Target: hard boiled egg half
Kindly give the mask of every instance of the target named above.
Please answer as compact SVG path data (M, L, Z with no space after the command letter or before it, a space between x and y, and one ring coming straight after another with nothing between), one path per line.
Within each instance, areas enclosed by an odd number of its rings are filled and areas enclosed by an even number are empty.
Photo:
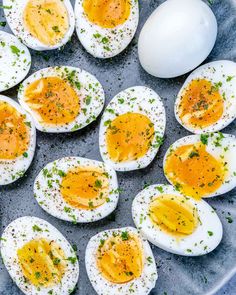
M35 121L36 128L41 131L46 132L66 132L75 131L86 126L96 119L102 110L105 98L103 89L100 83L94 76L87 72L78 68L61 66L42 69L33 74L22 83L18 93L18 99L23 108L30 112Z
M197 69L192 73L190 75L185 82L178 95L175 104L175 115L180 124L193 133L214 132L222 129L232 122L236 117L236 101L235 97L236 91L236 63L231 61L223 60L209 63L202 66Z
M149 165L154 158L159 148L163 141L163 137L166 123L165 110L162 102L159 96L153 90L143 86L137 86L126 89L115 96L108 105L103 114L100 126L99 138L100 152L104 161L118 171L127 171L144 168Z
M182 195L175 187L168 185L159 184L147 187L136 196L132 205L132 215L136 226L141 232L151 243L171 253L187 256L194 256L203 255L210 252L216 248L222 239L222 225L216 213L211 206L204 201L197 201L192 198Z
M48 164L44 167L35 180L34 187L34 195L40 206L50 214L61 219L73 222L92 222L103 218L110 214L116 207L118 200L119 194L116 174L114 170L101 162L84 158L76 157L65 157Z
M223 134L219 132L199 135L192 135L181 138L171 145L165 155L163 165L166 178L175 188L184 194L198 199L216 196L226 193L236 187L236 163L235 159L236 147L236 140L235 136L227 134Z
M126 48L131 41L137 28L139 16L138 0L134 0L80 0L76 0L75 6L76 29L79 40L87 51L95 57L102 58L109 58L118 54Z
M33 158L35 150L36 136L36 132L33 120L31 116L18 104L12 99L2 95L0 95L0 185L5 185L13 182L23 176L26 171L29 167Z
M13 280L24 294L30 295L35 294L39 295L52 294L70 294L74 289L79 277L79 264L75 252L69 243L59 231L49 223L44 220L30 216L26 216L17 219L10 223L5 229L1 238L1 253L5 266Z
M67 43L71 37L74 30L75 20L72 6L70 0L16 0L18 1L10 0L3 0L4 12L8 23L11 29L16 36L21 39L24 44L33 49L41 51L55 49L60 47Z
M129 227L112 229L101 232L91 238L86 248L85 263L88 276L94 288L98 295L120 295L118 294L127 295L131 294L138 295L147 295L155 285L157 278L157 271L152 251L147 241L141 236L135 228Z
M14 36L6 32L0 31L0 92L8 89L15 86L24 79L28 72L30 68L31 64L31 56L29 51L26 46L25 46Z

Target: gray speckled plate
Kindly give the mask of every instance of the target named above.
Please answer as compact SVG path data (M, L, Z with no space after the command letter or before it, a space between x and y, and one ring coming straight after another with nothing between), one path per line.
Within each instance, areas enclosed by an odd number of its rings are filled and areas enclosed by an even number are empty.
M91 295L95 294L87 276L84 265L84 255L86 244L91 236L104 229L122 226L133 225L131 214L131 204L134 197L146 184L166 182L162 169L162 160L165 152L169 145L179 138L188 134L175 120L173 106L175 97L186 77L175 79L161 80L148 75L139 64L137 54L137 39L140 29L149 15L164 0L142 0L140 4L140 20L139 29L131 45L121 54L111 60L97 60L85 52L74 34L72 41L59 51L43 53L32 52L32 63L31 73L43 67L61 64L65 65L78 66L96 75L105 88L107 104L114 95L125 88L136 85L146 85L157 91L163 99L167 113L167 128L165 142L154 161L148 168L136 172L118 173L120 187L124 190L120 197L118 208L115 213L101 221L92 224L74 225L54 218L42 210L33 198L33 180L46 163L63 156L81 156L101 160L98 144L98 134L99 120L82 130L71 134L49 134L37 133L37 148L34 160L26 175L20 180L13 184L0 189L0 219L1 233L8 223L18 217L26 215L32 215L46 219L59 229L68 239L71 243L77 245L81 269L78 287L74 294ZM216 250L206 256L194 258L182 257L165 252L155 247L153 249L159 273L159 277L155 289L150 293L153 295L174 294L184 295L211 294L224 284L236 270L236 208L234 204L236 189L226 195L211 199L209 202L216 210L223 223L224 233L222 242ZM236 0L213 0L212 8L216 15L219 26L219 32L216 44L207 61L222 59L236 60ZM0 261L0 295L15 295L22 294L10 278ZM236 135L236 121L223 131ZM16 97L16 89L13 89L3 94ZM0 21L4 21L3 12L1 9L0 14ZM234 223L228 223L228 216L233 218ZM7 25L3 30L9 31Z

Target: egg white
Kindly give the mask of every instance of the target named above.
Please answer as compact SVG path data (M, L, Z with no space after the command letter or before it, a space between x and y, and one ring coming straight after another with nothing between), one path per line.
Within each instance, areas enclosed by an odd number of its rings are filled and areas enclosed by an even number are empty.
M79 68L62 66L58 66L56 67L51 67L42 69L36 72L29 77L22 83L18 93L18 99L23 108L27 110L31 114L34 119L35 123L37 129L43 132L60 133L76 131L86 126L95 120L101 112L103 108L105 99L104 92L102 86L95 76ZM66 75L66 70L70 72L75 71L75 79L80 83L81 87L80 89L73 87L80 99L80 111L78 115L72 123L58 125L54 124L47 124L41 120L40 116L33 110L29 106L25 100L24 93L27 86L36 80L45 77L57 77L65 79ZM90 97L90 101L88 103L87 98ZM85 112L81 110L87 110Z
M191 73L183 85L177 97L175 104L175 115L177 120L182 126L188 130L193 133L198 134L206 132L213 132L218 131L224 128L232 122L236 117L236 101L235 97L236 89L236 63L231 61L225 60L221 60L208 63L201 66ZM189 82L190 84L192 80L196 80L199 79L205 79L209 81L214 85L217 85L218 83L222 83L222 86L219 87L219 91L224 99L224 111L222 117L215 123L207 127L201 129L197 127L191 126L182 122L179 116L179 107L181 103L181 98L182 94L188 86Z
M93 287L98 295L121 295L119 294L126 295L132 294L137 295L147 295L155 286L156 281L158 277L156 268L155 261L152 251L148 242L138 233L137 229L130 227L123 227L125 228L112 229L106 230L99 233L91 238L86 248L85 259L85 263L88 276ZM110 237L114 234L120 235L123 231L127 231L128 233L132 233L138 236L141 242L143 248L144 262L143 270L141 276L129 282L121 284L113 283L105 279L98 268L96 259L99 246L102 239L106 239Z
M19 41L14 35L7 33L3 31L0 31L0 88L0 92L4 91L13 87L23 80L29 71L31 64L31 56L29 51L26 46Z
M13 182L22 177L29 167L33 159L35 151L36 139L36 131L34 123L32 118L29 113L24 110L21 106L12 99L8 97L0 95L0 101L6 102L16 109L19 113L25 115L25 122L29 128L29 144L27 150L26 149L27 157L22 155L12 160L5 159L0 159L0 186L9 184Z
M68 265L62 278L61 282L54 286L46 287L41 287L39 288L30 283L25 280L17 256L17 250L33 239L38 239L42 238L48 240L53 240L59 245L64 252L66 257L76 257L76 254L70 244L60 232L56 228L46 221L37 217L25 216L17 219L10 223L5 229L2 236L0 245L2 258L6 268L8 271L11 277L24 294L31 295L46 295L51 290L53 290L53 294L69 294L74 288L78 280L79 274L79 265L77 259L74 264L68 261ZM33 228L35 225L39 227L38 231Z
M60 41L60 42L54 45L46 45L39 41L38 39L31 35L27 28L25 26L23 20L23 12L28 1L29 0L16 0L18 1L10 0L3 0L4 10L5 16L8 23L12 31L17 37L21 39L24 44L30 48L38 51L51 50L59 48L67 43L70 39L74 31L75 23L75 19L73 9L70 0L62 0L67 10L68 14L69 26L68 30L65 35Z
M76 0L75 5L76 32L81 43L88 52L95 57L100 58L109 58L113 57L121 52L126 48L133 38L137 28L139 19L139 9L137 0L130 0L131 9L130 11L130 15L126 22L114 28L103 28L93 23L91 23L85 14L83 7L83 0ZM105 38L109 40L108 42L104 43Z
M236 187L236 163L235 159L236 149L236 136L228 134L223 134L219 132L215 133L209 133L208 142L205 150L217 159L227 163L227 171L226 176L222 185L214 192L212 194L204 195L204 198L212 197L224 194L230 191ZM163 163L163 167L165 167L165 163L167 158L169 154L177 148L183 145L188 145L195 144L201 141L201 135L192 135L181 138L172 144L167 151L164 157ZM166 179L173 185L174 185L168 177L165 173Z
M169 194L184 197L173 186L169 185L158 184L156 185L152 185L139 192L135 198L132 205L132 216L135 224L138 229L151 243L164 250L176 254L186 256L197 256L206 254L214 250L220 242L222 238L223 231L221 222L213 208L204 201L197 201L192 198L186 197L184 196L189 203L197 209L197 213L199 218L199 222L198 226L192 234L187 236L176 239L175 237L169 234L153 223L149 215L149 206L152 201L164 194Z
M139 59L142 66L149 74L161 78L173 78L184 74L192 70L201 64L207 57L210 53L215 43L217 35L217 21L215 16L209 6L201 0L167 0L157 7L147 20L144 25L141 31L138 42L138 49Z
M100 125L99 138L100 153L104 161L116 170L119 171L127 171L139 169L144 168L150 164L156 155L162 142L165 130L166 118L164 106L161 99L158 94L151 89L143 86L135 86L137 87L132 87L118 93L110 102L106 108L103 114ZM139 113L148 117L154 125L155 135L152 144L146 154L142 157L136 160L124 162L115 162L110 159L107 149L106 136L107 129L108 127L106 123L109 120L113 121L116 117L123 114L129 112Z
M119 196L117 178L115 171L107 165L102 162L79 157L65 157L48 164L44 167L36 178L34 184L34 196L41 207L50 214L60 219L72 222L84 223L85 222L93 222L101 219L105 217L115 210L118 202ZM109 182L108 195L109 201L98 207L91 210L80 209L69 205L63 198L60 192L60 184L63 178L60 173L62 170L65 174L69 170L80 166L83 167L93 167L102 169L106 173L108 174L108 184Z

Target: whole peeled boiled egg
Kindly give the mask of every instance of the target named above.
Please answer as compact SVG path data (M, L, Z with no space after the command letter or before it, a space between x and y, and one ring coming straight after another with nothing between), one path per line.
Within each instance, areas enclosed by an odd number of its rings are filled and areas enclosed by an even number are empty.
M4 12L8 23L11 29L16 36L21 39L24 44L33 49L41 51L59 48L69 41L73 33L75 25L75 20L72 6L70 0L21 0L17 1L7 0L3 0L4 8Z
M215 43L217 34L217 21L211 9L202 0L167 0L153 12L146 22L140 34L138 45L138 51L141 64L146 71L152 75L161 78L170 78L179 76L192 70L204 61L211 51Z
M79 40L87 51L96 58L110 58L118 54L126 48L131 41L136 31L138 25L139 15L138 0L132 0L75 0L75 7L76 29Z

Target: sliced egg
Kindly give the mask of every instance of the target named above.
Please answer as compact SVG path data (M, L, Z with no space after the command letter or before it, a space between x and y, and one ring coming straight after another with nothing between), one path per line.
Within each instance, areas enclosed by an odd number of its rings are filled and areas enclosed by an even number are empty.
M235 97L236 89L236 63L231 61L223 60L221 61L215 61L204 65L195 70L186 80L177 97L175 105L175 112L176 118L181 125L191 132L199 134L205 132L213 132L221 130L232 122L236 117L236 101Z
M114 170L102 162L78 157L66 157L47 164L41 171L35 180L34 187L34 196L41 207L50 214L58 218L76 223L91 222L99 220L107 216L116 208L119 196L118 186L116 174Z
M86 248L85 263L88 276L94 288L98 295L116 295L120 294L125 295L131 294L138 295L138 294L147 295L155 285L158 276L154 258L152 251L147 241L142 237L141 237L136 229L131 227L123 227L125 228L112 229L101 232L91 238Z
M24 110L12 99L2 95L0 95L0 166L0 185L5 185L13 182L22 177L30 165L34 156L36 140L36 132L33 120L31 116Z
M20 0L16 1L8 0L3 0L4 12L8 23L11 29L16 36L21 39L24 44L33 49L39 51L56 49L62 46L69 41L73 33L75 25L75 21L73 9L70 0Z
M69 243L61 233L53 226L44 220L30 216L25 216L15 220L8 225L4 231L1 240L1 253L5 266L13 280L21 290L25 294L29 295L33 294L37 295L54 294L70 294L73 290L78 280L79 274L79 264L75 252Z
M19 101L23 108L30 112L35 121L36 128L41 131L46 132L55 132L55 133L75 131L85 127L97 118L103 108L105 98L103 88L97 79L91 74L81 69L72 67L59 66L42 69L33 74L24 81L19 89L18 96Z
M131 41L136 31L138 25L139 15L138 0L99 0L95 1L91 0L76 0L75 6L76 29L79 40L88 52L95 57L100 58L110 58L118 54L126 48Z
M203 200L197 201L190 197L183 196L175 187L168 185L159 184L150 186L141 191L135 198L132 205L132 214L135 225L148 240L155 245L164 250L175 254L187 256L195 256L207 254L216 248L222 239L222 226L221 222L213 208Z
M23 80L27 74L30 68L31 64L31 56L29 51L26 46L25 46L14 36L6 32L0 31L0 92L8 89L13 87Z
M118 171L127 171L144 168L149 165L154 158L163 140L166 122L165 111L163 104L157 93L147 87L141 86L137 86L126 89L115 96L108 105L103 114L100 126L99 141L101 155L104 161Z
M167 179L175 188L184 194L198 199L216 196L226 193L236 187L236 161L234 160L236 151L236 140L235 136L218 132L219 133L213 133L187 136L180 139L170 146L164 158L164 172Z

